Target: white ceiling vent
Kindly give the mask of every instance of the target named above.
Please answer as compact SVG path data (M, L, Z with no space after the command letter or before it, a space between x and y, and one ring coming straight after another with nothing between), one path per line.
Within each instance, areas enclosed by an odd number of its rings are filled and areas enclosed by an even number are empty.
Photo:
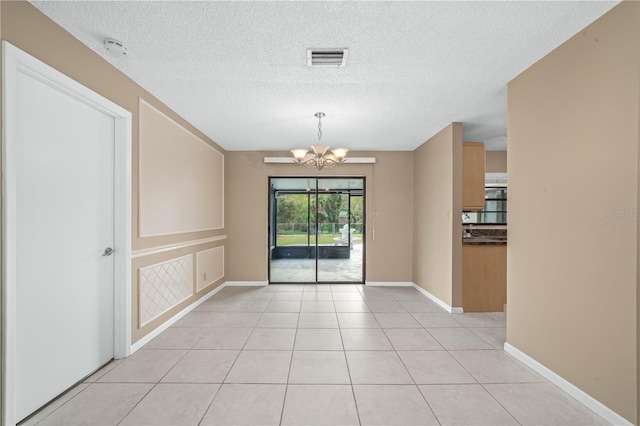
M348 55L348 48L321 48L317 49L307 49L307 64L311 67L338 67L345 66Z

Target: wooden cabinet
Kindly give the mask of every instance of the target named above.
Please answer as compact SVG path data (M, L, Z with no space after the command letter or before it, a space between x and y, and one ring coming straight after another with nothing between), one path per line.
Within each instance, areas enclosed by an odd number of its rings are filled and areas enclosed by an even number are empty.
M489 245L478 245L468 244L462 246L462 305L464 312L502 312L506 303L507 244Z
M463 173L462 184L462 211L478 211L483 209L485 204L485 148L483 142L463 142L462 175Z

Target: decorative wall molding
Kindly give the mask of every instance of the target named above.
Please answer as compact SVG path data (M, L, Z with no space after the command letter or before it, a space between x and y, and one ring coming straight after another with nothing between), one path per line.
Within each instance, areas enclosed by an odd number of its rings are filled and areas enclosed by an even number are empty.
M179 249L202 244L224 240L228 237L224 235L219 236L195 240L188 241L179 243L160 246L148 249L142 249L133 251L131 257L134 258L144 257L157 254Z
M507 342L504 346L505 353L506 352L532 369L584 405L609 422L614 425L633 425L630 422L597 400L545 366Z
M199 292L224 277L224 246L221 246L197 252L196 255L196 291Z
M162 236L212 230L224 229L224 154L213 146L166 114L140 97L138 111L139 124L138 128L139 150L138 166L139 170L139 237Z
M139 314L140 328L193 295L193 254L181 257L139 269Z

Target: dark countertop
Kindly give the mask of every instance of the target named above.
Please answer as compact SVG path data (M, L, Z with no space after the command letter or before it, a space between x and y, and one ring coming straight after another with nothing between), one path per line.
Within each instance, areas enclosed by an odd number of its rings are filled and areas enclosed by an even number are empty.
M507 239L505 238L495 237L475 236L473 237L469 237L463 238L463 245L507 245Z

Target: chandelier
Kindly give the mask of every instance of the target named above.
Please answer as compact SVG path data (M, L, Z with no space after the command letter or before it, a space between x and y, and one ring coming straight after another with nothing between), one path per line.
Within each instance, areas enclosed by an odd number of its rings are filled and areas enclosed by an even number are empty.
M334 149L329 152L329 146L319 143L311 146L313 153L309 153L307 149L295 149L291 150L295 162L306 167L316 167L319 171L326 167L327 168L333 168L338 164L344 162L348 151L346 148L340 148ZM320 111L313 115L318 118L318 142L321 142L322 134L322 125L321 120L326 114Z

